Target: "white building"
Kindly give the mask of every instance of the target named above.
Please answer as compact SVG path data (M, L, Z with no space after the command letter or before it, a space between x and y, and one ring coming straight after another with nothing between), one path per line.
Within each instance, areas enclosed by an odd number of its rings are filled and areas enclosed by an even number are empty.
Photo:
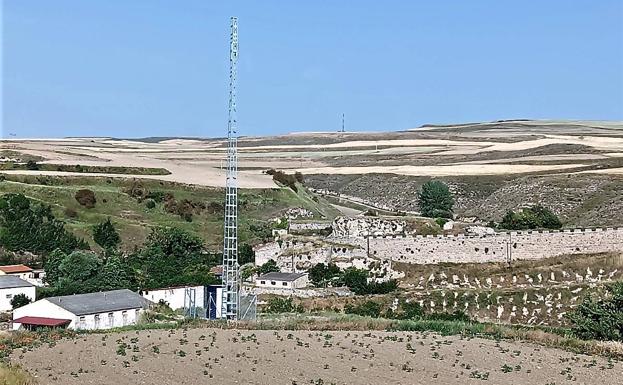
M181 287L174 287L150 290L143 290L141 294L144 298L156 304L162 301L166 302L171 309L176 310L182 309L190 305L188 303L194 302L195 306L205 308L205 293L206 291L204 286L183 286Z
M71 329L79 329L88 330L107 329L136 324L141 314L151 303L138 294L126 289L112 291L45 298L30 304L14 310L13 315L13 330L27 329L45 326L64 326Z
M36 286L44 286L43 280L45 276L45 273L43 269L33 269L27 266L22 264L16 265L8 265L0 266L0 276L7 275L16 276L29 282Z
M33 269L27 266L22 264L16 265L6 265L0 266L0 275L7 275L16 276L20 278L25 280L29 278L33 270Z
M36 289L34 285L16 276L10 275L0 275L0 311L12 311L11 301L17 294L24 294L34 302L36 294Z
M255 282L257 287L267 288L290 289L294 289L303 288L308 286L308 273L289 273L271 272L258 277Z

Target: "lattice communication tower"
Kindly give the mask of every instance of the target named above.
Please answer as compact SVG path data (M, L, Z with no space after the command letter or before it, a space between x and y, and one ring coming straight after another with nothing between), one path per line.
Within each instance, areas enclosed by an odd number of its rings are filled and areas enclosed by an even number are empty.
M240 285L238 255L238 226L237 176L238 172L236 98L236 83L238 52L238 31L237 18L232 16L231 21L230 52L230 74L229 97L228 130L228 138L226 172L226 192L224 226L223 269L223 296L221 317L230 320L238 320L240 304Z

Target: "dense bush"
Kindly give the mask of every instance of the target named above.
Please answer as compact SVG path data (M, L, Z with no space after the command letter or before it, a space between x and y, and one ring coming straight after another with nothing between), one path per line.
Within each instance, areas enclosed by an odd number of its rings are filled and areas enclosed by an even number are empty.
M309 277L311 282L316 286L327 286L330 282L333 286L342 285L346 286L357 295L376 294L385 294L397 290L397 282L393 280L382 282L368 282L370 275L369 271L364 269L359 269L352 267L348 268L343 271L333 264L327 265L320 263L312 267L309 271Z
M367 301L361 304L355 305L347 304L344 309L345 313L376 318L379 318L381 314L381 306L379 303L372 301Z
M580 338L589 339L623 341L623 282L616 282L616 283L605 286L605 294L602 299L597 298L593 295L589 295L585 297L581 304L568 314L568 318L571 322L572 326L572 332Z
M145 204L147 209L154 209L156 206L156 204L154 200L152 199L148 199Z
M264 310L267 313L294 313L292 312L302 313L304 310L301 305L294 305L292 298L288 297L288 298L273 297L269 299L267 304Z
M266 274L272 272L279 272L280 270L276 263L276 261L272 259L270 259L262 265L257 267L256 272L261 275Z
M311 283L318 287L326 287L330 283L337 282L342 273L339 267L334 264L330 264L326 265L323 263L318 263L311 268L308 272Z
M543 228L550 229L558 229L562 227L562 224L559 218L550 210L540 205L535 205L529 208L525 208L518 212L510 210L506 213L499 225L500 228L512 230L522 230Z
M433 180L425 183L418 193L418 199L420 211L423 216L434 218L452 218L454 199L447 185L441 181Z
M44 268L46 272L46 281L50 286L38 294L42 296L64 295L102 291L124 288L135 288L132 284L132 274L122 258L113 254L104 259L93 252L77 251L67 254L56 250L44 259Z
M36 161L32 160L28 160L26 163L26 168L29 170L39 170L39 166Z
M78 203L83 206L87 208L91 208L95 207L96 202L96 198L95 194L92 190L88 189L79 189L75 194L75 198Z
M45 254L57 249L68 252L78 249L88 249L88 244L84 241L79 239L65 229L63 222L55 218L50 207L39 203L34 203L22 194L7 194L0 197L0 245L10 251L27 251L38 254Z
M13 310L26 305L32 302L30 298L26 295L22 293L16 295L11 299L10 303L11 305Z
M296 185L297 179L296 175L287 174L281 171L271 169L266 171L267 175L272 175L274 181L275 181L290 188L295 192L299 191ZM302 173L300 177L302 180Z
M121 239L119 234L111 222L109 217L108 219L97 224L93 228L93 238L96 243L101 247L105 249L116 249L121 242Z

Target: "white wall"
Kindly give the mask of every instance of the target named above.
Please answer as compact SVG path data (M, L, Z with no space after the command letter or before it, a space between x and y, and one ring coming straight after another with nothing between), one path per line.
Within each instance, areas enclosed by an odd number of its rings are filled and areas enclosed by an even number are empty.
M15 276L25 280L32 274L30 272L16 273L10 273L0 272L0 275L6 275Z
M92 314L82 316L78 316L44 299L43 299L17 309L13 313L13 319L17 319L24 316L41 317L61 319L68 319L72 322L66 327L70 329L81 329L85 330L106 329L136 324L144 309L131 309L112 312L112 318L109 322L108 313ZM13 324L13 330L19 330L22 324ZM99 325L96 320L96 315L99 315Z
M166 301L173 310L181 309L184 308L185 291L186 287L181 287L177 288L173 288L150 290L144 290L142 296L150 301L157 304L161 300ZM204 306L204 286L192 286L195 290L195 306L200 307Z
M272 280L268 279L266 280L256 279L256 286L264 288L287 289L302 288L308 286L308 277L309 276L305 275L293 281Z
M13 320L26 316L41 317L61 319L69 319L73 322L68 326L71 327L75 320L75 315L44 299L43 299L13 310ZM13 324L13 330L18 330L21 326L21 324Z
M24 294L28 297L33 301L35 300L36 290L37 289L33 286L29 287L9 288L4 289L0 289L0 311L11 311L12 309L10 302L12 298L19 294Z

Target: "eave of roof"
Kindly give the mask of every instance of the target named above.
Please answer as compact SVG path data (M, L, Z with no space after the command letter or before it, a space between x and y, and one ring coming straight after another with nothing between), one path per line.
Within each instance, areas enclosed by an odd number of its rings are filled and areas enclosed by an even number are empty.
M71 320L66 319L62 319L43 317L25 316L13 320L13 323L18 323L30 325L41 326L62 326L71 323Z

